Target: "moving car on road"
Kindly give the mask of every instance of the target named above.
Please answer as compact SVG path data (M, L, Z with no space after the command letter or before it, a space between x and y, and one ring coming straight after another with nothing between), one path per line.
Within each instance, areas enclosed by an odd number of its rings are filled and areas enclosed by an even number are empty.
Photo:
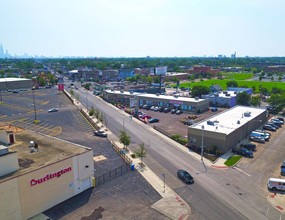
M192 184L194 183L194 179L193 178L187 171L183 170L178 170L177 173L177 177L183 181L184 183L188 184Z
M53 112L57 112L58 110L58 108L53 108L48 110L49 113Z

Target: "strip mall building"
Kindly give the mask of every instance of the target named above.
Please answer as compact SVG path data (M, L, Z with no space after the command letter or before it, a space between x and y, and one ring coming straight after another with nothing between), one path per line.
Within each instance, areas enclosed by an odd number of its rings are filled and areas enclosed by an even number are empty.
M10 220L21 219L28 219L86 190L92 186L94 170L93 155L92 149L82 146L62 141L58 139L47 136L43 136L36 133L29 132L24 130L17 132L15 136L11 138L11 133L4 130L0 130L0 142L4 144L0 146L0 219ZM33 146L33 142L38 144Z

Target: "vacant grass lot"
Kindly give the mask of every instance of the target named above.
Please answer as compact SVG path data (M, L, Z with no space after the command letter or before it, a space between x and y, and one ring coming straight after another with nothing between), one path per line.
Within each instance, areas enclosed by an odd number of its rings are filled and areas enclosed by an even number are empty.
M238 87L244 87L251 88L255 87L255 92L258 93L259 91L259 87L261 86L266 88L270 91L273 87L282 88L280 89L285 89L285 83L281 82L268 82L252 81L236 80L238 84ZM211 79L202 81L196 82L190 82L192 81L182 83L181 82L180 87L184 87L186 88L190 87L190 88L196 85L201 85L209 87L215 84L219 84L222 88L224 90L226 90L227 86L226 83L231 80L229 79ZM176 84L171 85L174 86L176 86Z
M232 80L230 79L239 80L244 80L252 78L254 76L253 73L240 73L229 72L225 73L222 73L224 79L228 79Z

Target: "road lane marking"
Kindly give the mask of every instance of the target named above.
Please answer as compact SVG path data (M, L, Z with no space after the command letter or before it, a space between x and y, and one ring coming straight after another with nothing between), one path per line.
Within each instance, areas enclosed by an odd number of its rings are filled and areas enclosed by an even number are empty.
M247 173L239 168L235 166L232 168L235 169L242 173L243 173L248 176L250 177L251 175Z

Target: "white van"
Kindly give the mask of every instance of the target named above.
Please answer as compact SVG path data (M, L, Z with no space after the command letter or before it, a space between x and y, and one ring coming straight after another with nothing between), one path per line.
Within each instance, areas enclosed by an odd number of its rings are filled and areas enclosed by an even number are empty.
M266 135L263 133L258 132L254 131L252 131L250 135L250 136L255 137L259 137L265 139L267 141L269 141L270 137L271 136Z
M268 183L268 189L271 190L285 190L285 179L273 178L269 178Z

